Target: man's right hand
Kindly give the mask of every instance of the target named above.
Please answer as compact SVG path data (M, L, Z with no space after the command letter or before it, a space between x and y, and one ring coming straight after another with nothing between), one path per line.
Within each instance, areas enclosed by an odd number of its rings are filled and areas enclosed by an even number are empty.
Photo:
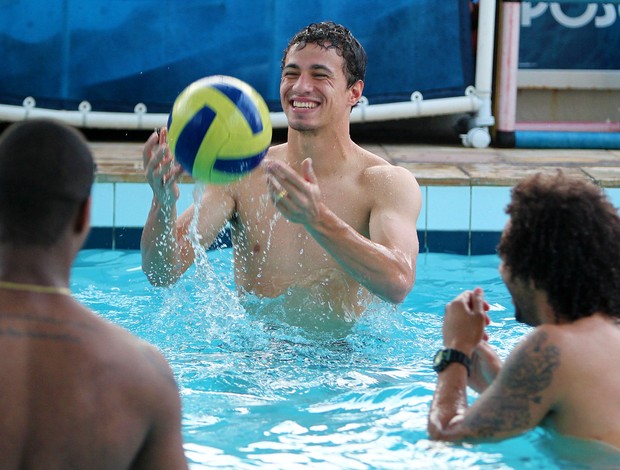
M154 196L161 206L169 208L173 206L179 198L180 192L177 182L183 173L181 166L175 162L173 157L167 144L167 130L165 127L160 129L159 133L155 132L150 136L144 146L143 153L143 163L146 180L153 190Z
M457 349L470 357L476 347L485 337L485 326L488 322L488 316L486 312L488 309L488 304L484 301L482 289L477 288L472 291L467 291L463 292L453 300L446 305L442 330L445 347Z

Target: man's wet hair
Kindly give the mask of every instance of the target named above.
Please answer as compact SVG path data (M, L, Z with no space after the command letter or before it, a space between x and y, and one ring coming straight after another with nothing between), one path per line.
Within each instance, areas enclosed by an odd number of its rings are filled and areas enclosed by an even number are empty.
M344 58L344 72L347 79L347 87L350 87L359 80L364 81L366 72L367 58L366 52L359 42L346 27L335 23L331 21L316 23L312 23L298 32L289 42L284 52L282 60L282 69L284 68L286 57L291 47L297 45L298 49L302 49L309 44L314 44L326 49L334 49Z
M0 135L0 244L51 246L59 239L90 195L94 177L95 166L92 154L84 137L73 127L49 119L35 119L12 124Z
M608 199L602 189L584 178L570 177L560 171L553 175L537 174L522 181L513 188L511 201L506 210L511 219L497 249L513 278L526 282L532 281L535 287L546 292L550 304L556 314L556 321L560 317L571 320L589 316L596 312L602 312L612 316L620 317L620 218L616 209Z

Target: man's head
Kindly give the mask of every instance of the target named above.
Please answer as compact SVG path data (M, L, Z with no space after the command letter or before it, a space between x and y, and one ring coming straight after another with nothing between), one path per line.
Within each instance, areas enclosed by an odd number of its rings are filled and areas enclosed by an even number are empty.
M50 120L41 119L21 122L10 126L0 137L0 244L50 246L54 244L67 229L69 224L89 197L94 177L94 161L88 145L80 133L66 125Z
M291 48L296 45L298 49L302 49L309 44L314 44L326 49L335 49L339 55L343 57L344 71L347 81L348 87L350 87L358 81L364 81L367 62L367 56L365 50L347 28L330 21L327 22L313 23L302 29L291 39L284 52L282 60L282 68L284 68L287 55Z
M559 171L556 175L537 174L522 181L513 188L511 202L506 209L510 220L499 244L498 251L511 278L522 285L530 283L537 289L544 291L557 319L562 318L571 321L600 311L615 316L620 316L620 219L616 210L599 187L582 179L567 176Z

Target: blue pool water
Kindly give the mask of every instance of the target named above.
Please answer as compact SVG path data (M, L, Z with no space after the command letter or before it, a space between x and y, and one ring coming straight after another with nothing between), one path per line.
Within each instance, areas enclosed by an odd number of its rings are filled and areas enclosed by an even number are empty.
M536 468L582 468L575 459L568 461L549 451L549 436L540 429L501 443L450 445L427 440L426 420L436 378L431 368L431 356L441 345L441 325L444 305L462 290L482 286L491 305L490 341L504 358L528 329L514 321L511 300L497 272L498 257L420 254L415 289L400 306L374 305L356 324L333 333L289 325L276 315L248 313L234 294L230 250L212 251L172 289L151 288L141 270L139 251L83 250L75 263L71 285L74 296L98 313L159 347L170 363L178 382L183 404L183 430L186 454L191 468L356 469L450 468L509 469Z

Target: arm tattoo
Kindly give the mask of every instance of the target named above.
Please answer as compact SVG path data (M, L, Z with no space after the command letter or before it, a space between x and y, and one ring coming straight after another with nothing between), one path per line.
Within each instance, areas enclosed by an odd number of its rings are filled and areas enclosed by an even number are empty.
M523 393L529 396L535 395L535 397L530 397L535 401L541 398L537 395L551 384L553 372L558 366L560 353L557 346L550 344L545 345L548 335L544 331L532 337L532 344L517 353L516 360L510 363L507 372L506 388Z
M556 345L546 343L549 335L545 332L535 333L527 345L519 350L511 360L507 361L506 368L502 373L502 379L493 393L486 401L484 409L480 409L476 414L466 418L464 424L476 435L487 438L493 437L499 432L526 430L531 426L531 415L530 404L539 404L542 400L542 393L551 384L554 370L560 365L560 350Z

